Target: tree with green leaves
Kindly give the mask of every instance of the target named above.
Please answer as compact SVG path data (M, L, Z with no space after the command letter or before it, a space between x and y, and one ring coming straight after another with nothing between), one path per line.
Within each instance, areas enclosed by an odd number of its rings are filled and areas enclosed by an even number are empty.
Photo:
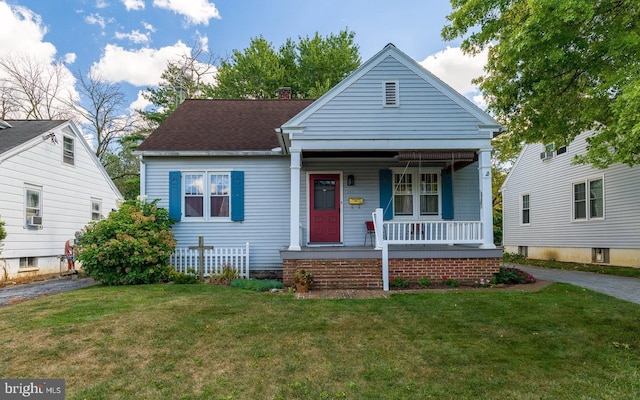
M488 109L510 130L502 139L501 150L506 157L523 143L541 142L559 147L567 144L583 131L594 130L594 134L589 138L587 153L575 160L603 168L615 163L640 164L640 25L640 4L635 0L451 0L453 11L447 18L451 22L442 29L442 37L447 40L463 37L462 48L465 52L475 54L488 47L489 53L485 75L476 80L488 101Z
M157 88L148 87L142 94L145 99L151 102L152 106L151 110L138 110L139 114L149 123L156 127L169 115L187 98L206 98L210 97L215 69L211 55L206 59L202 59L207 53L203 48L197 48L188 56L184 56L176 61L169 62L161 77L161 82Z
M317 33L312 37L299 38L297 43L290 38L277 50L263 37L254 38L244 51L234 50L231 59L222 63L218 71L217 82L211 93L212 98L234 98L261 99L276 98L279 87L291 87L293 98L317 98L341 81L349 74L360 66L359 47L354 43L355 33L346 30L323 37Z

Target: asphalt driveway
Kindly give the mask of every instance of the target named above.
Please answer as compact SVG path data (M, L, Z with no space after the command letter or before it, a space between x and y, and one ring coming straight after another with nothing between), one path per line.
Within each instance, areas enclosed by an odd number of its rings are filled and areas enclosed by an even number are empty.
M0 289L0 307L25 300L47 295L55 294L89 286L95 284L93 278L84 278L73 280L69 277L63 277L54 279L26 284L10 285Z
M527 272L537 279L558 282L567 283L606 294L610 296L635 303L640 304L640 279L578 271L572 271L559 269L545 268L515 264L510 264L517 268Z

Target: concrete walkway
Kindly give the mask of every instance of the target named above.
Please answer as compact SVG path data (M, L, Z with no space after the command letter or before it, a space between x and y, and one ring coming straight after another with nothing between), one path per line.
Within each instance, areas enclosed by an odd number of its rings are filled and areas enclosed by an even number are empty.
M567 283L609 295L621 299L635 303L640 305L640 279L595 273L536 267L516 264L508 264L530 274L537 279L558 282Z

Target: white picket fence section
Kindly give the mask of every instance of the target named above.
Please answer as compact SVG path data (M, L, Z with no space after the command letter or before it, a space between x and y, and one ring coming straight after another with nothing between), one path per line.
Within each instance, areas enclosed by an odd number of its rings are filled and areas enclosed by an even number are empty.
M240 278L249 278L249 245L248 241L244 247L230 248L218 247L214 247L214 249L204 250L204 275L207 276L221 274L224 266L232 266ZM176 248L170 259L171 264L176 271L186 273L188 268L193 268L197 274L198 268L198 264L199 250L192 249L186 248Z

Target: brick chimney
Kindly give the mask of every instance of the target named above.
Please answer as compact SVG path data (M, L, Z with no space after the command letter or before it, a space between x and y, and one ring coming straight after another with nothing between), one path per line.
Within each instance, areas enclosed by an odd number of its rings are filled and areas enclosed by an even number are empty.
M291 98L292 91L290 87L283 87L278 89L278 99L283 100L290 100Z

